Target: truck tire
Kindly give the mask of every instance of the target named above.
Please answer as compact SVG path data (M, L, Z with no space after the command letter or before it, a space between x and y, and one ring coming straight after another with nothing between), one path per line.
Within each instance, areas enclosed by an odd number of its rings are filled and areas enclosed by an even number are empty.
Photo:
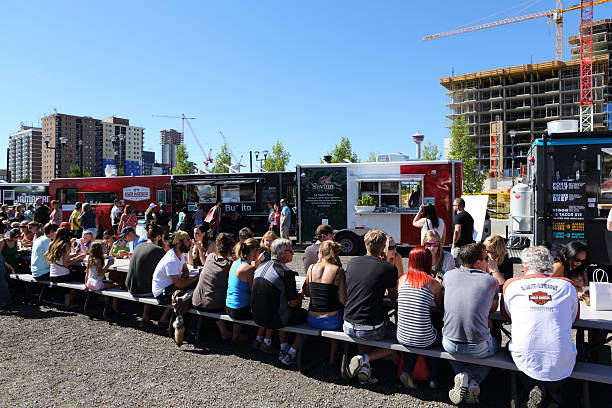
M338 234L335 238L335 241L339 243L341 247L340 251L340 255L347 256L351 256L358 255L361 249L360 240L356 235L348 232Z

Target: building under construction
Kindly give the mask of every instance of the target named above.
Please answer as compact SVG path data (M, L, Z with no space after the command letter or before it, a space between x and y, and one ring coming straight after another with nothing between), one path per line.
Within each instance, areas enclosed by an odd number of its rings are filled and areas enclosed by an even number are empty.
M483 171L496 170L510 176L511 161L502 159L515 156L515 172L521 164L526 164L526 155L532 141L542 136L549 121L563 119L579 119L580 83L580 55L579 36L569 38L572 59L568 61L555 61L517 66L478 72L439 79L441 85L447 88L450 101L447 105L450 111L447 116L451 121L464 116L468 130L475 144L479 169ZM612 102L612 86L607 85L612 67L609 60L612 49L612 19L593 22L593 74L592 78L594 130L608 129L610 123L608 104ZM512 141L514 137L514 152Z

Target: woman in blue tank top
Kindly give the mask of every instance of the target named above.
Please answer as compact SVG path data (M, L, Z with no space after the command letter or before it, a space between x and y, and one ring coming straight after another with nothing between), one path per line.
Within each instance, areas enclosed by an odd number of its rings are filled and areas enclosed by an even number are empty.
M239 245L238 253L239 257L232 265L229 273L226 300L226 311L229 316L236 320L251 320L250 297L255 269L254 265L259 255L259 243L255 238L250 238ZM237 342L245 340L244 336L240 336L241 324L234 323L233 328L232 342ZM259 328L257 336L263 338L265 328Z

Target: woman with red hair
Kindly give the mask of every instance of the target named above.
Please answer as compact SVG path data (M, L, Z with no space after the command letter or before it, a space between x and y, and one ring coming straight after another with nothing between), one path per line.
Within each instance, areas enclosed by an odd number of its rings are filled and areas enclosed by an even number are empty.
M430 306L434 303L438 308L443 309L442 285L431 276L432 260L431 252L423 246L417 246L410 252L408 272L399 278L398 285L397 339L400 344L410 347L427 348L440 344L440 335L432 324L430 310ZM417 355L405 352L403 370L400 380L406 388L416 389L411 373L412 374L417 359ZM439 359L426 359L430 370L430 388L436 388L437 377L439 370Z

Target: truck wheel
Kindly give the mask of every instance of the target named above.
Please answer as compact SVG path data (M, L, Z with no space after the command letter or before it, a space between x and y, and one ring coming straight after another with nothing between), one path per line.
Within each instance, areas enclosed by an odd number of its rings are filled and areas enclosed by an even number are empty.
M337 235L335 239L341 246L340 253L344 256L353 256L358 254L360 250L359 239L354 234L350 233L343 233Z

